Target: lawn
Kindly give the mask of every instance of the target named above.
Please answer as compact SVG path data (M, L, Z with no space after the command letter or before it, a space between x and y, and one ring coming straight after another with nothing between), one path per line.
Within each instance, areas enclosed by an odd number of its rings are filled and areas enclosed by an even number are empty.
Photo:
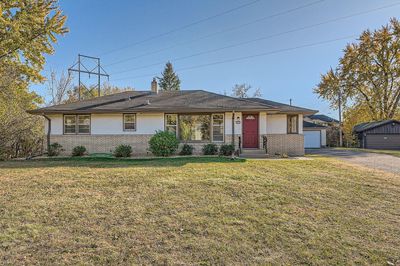
M106 158L0 162L0 263L13 265L20 264L182 264L186 265L233 264L311 264L315 265L354 264L384 264L400 262L400 177L354 167L330 158L316 158L306 160L260 160L232 161L222 158L200 158L137 160L117 160Z

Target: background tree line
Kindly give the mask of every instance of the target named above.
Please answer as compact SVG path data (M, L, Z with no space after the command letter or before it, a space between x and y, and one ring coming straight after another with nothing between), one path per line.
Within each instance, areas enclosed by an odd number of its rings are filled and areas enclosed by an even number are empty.
M399 106L400 98L400 24L398 20L393 18L390 23L375 31L365 30L359 37L358 42L348 44L344 50L344 54L336 68L331 69L325 74L321 76L321 81L315 89L315 92L322 98L329 101L332 108L337 109L339 104L339 96L343 105L343 126L345 137L348 143L353 142L352 130L355 125L363 122L376 121L391 119L400 119L400 110Z

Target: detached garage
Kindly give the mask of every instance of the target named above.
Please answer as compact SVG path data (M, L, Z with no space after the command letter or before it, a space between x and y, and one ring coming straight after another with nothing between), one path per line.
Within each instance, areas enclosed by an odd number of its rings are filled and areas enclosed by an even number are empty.
M359 143L359 147L363 148L372 149L400 150L400 121L394 120L386 120L382 121L362 123L354 127L353 131L357 136Z
M304 146L306 148L318 148L325 147L326 145L326 127L313 123L305 121L303 121Z

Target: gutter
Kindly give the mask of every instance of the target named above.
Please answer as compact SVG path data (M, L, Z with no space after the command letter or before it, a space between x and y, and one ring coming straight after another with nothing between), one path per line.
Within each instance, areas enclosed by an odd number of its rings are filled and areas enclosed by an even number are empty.
M42 115L48 122L48 128L46 136L47 140L47 151L51 150L50 149L50 142L51 126L51 119L43 113Z

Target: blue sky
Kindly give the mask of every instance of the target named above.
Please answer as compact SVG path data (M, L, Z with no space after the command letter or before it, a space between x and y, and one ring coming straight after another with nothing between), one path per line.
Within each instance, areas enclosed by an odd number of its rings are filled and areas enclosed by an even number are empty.
M366 14L355 16L303 30L298 29L354 14L398 3L393 0L327 0L316 3L318 0L196 0L153 0L117 1L99 0L69 1L60 1L61 8L68 17L67 24L70 30L55 46L56 51L54 55L47 56L47 62L43 73L46 77L52 69L60 73L75 63L78 53L100 57L105 70L110 74L110 83L119 86L131 86L138 90L149 90L152 76L160 74L166 61L171 60L181 80L181 89L203 89L219 93L230 92L234 84L246 83L261 89L264 98L287 103L292 98L293 104L320 110L320 112L336 117L336 111L330 110L328 103L321 100L311 91L320 80L320 75L336 65L346 43L356 41L356 37L365 29L376 29L389 22L390 17L397 17L400 12L400 4ZM44 83L31 86L34 90L44 97L48 97ZM224 14L182 29L186 25L224 12ZM292 12L285 12L309 4L309 6ZM236 46L212 52L206 52L228 46ZM92 78L83 80L89 84L96 81ZM225 12L247 4L247 6L231 12ZM308 46L306 45L329 41L320 45ZM137 58L117 63L133 57ZM160 36L146 41L153 36ZM183 57L187 59L174 60ZM272 16L279 13L283 15Z

